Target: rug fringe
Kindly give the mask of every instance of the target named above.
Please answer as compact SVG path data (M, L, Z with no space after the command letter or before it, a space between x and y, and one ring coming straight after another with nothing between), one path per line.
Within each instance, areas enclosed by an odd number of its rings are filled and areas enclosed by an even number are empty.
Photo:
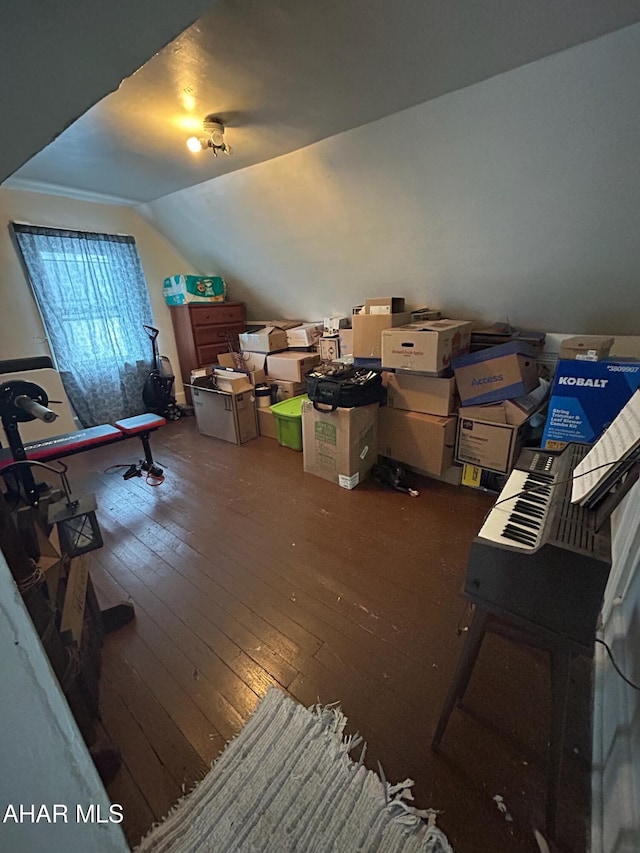
M413 779L407 778L403 782L392 784L387 781L382 766L378 760L378 768L385 804L395 821L413 827L420 825L426 826L425 841L433 844L433 853L454 853L446 836L436 825L436 818L440 811L432 809L420 809L408 804L405 800L414 801L412 788L415 783ZM368 745L358 733L354 735L345 735L348 718L343 712L339 701L323 705L319 702L307 708L323 725L327 731L333 735L346 756L362 742L363 746L356 768L361 768Z

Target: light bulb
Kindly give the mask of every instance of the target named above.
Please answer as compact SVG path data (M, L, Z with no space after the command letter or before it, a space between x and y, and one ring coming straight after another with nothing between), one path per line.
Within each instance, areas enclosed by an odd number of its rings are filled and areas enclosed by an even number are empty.
M194 136L187 139L186 144L189 150L195 153L202 150L202 145L200 139Z

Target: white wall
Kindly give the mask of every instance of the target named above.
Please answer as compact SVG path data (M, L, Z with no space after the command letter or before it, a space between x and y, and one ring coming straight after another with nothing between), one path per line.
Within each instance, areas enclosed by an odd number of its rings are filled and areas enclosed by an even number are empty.
M640 158L637 153L640 136L640 25L636 25L284 156L179 192L138 208L202 271L224 275L233 298L246 300L250 318L276 314L314 319L343 310L373 295L404 295L414 307L439 306L453 316L494 320L555 332L634 334L640 314Z
M11 238L8 225L12 221L25 222L36 225L110 233L134 235L148 285L155 324L160 329L159 350L170 358L174 372L178 375L178 362L170 315L162 294L163 279L169 275L194 271L191 265L145 220L133 209L121 206L108 205L4 188L0 188L0 291L2 295L2 309L0 313L0 359L6 359L50 354L35 300L23 270L19 256ZM176 396L184 401L183 389L176 383Z
M594 704L593 789L592 853L636 853L640 848L640 693L625 683L615 671L602 646L596 646L596 674ZM621 671L636 684L640 684L640 484L636 484L613 517L613 566L603 605L603 629L601 634L610 647Z
M61 853L76 850L86 853L125 853L129 849L118 823L77 823L77 804L86 812L90 804L99 804L102 818L108 821L111 804L45 654L2 553L0 551L0 671L2 675L2 688L0 692L0 768L0 849L20 853L37 850ZM10 804L18 816L20 805L28 809L45 805L52 816L52 804L67 806L67 822L47 823L45 819L33 824L28 818L19 824L11 819L3 820Z

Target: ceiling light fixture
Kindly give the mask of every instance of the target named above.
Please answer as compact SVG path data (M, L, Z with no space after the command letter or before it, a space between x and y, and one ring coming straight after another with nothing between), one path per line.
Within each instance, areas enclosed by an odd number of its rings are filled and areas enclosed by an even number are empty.
M189 138L186 143L189 150L195 153L200 151L210 149L216 157L221 153L229 155L232 153L232 149L224 140L225 127L221 119L213 115L208 115L203 122L203 129L207 136L205 137L198 137L194 136Z

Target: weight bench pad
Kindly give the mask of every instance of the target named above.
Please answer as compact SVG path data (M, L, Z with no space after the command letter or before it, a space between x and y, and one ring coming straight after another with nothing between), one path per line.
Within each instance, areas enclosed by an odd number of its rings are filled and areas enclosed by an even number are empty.
M166 424L165 418L152 414L142 414L121 420L115 421L115 427L127 436L130 436L156 429Z

